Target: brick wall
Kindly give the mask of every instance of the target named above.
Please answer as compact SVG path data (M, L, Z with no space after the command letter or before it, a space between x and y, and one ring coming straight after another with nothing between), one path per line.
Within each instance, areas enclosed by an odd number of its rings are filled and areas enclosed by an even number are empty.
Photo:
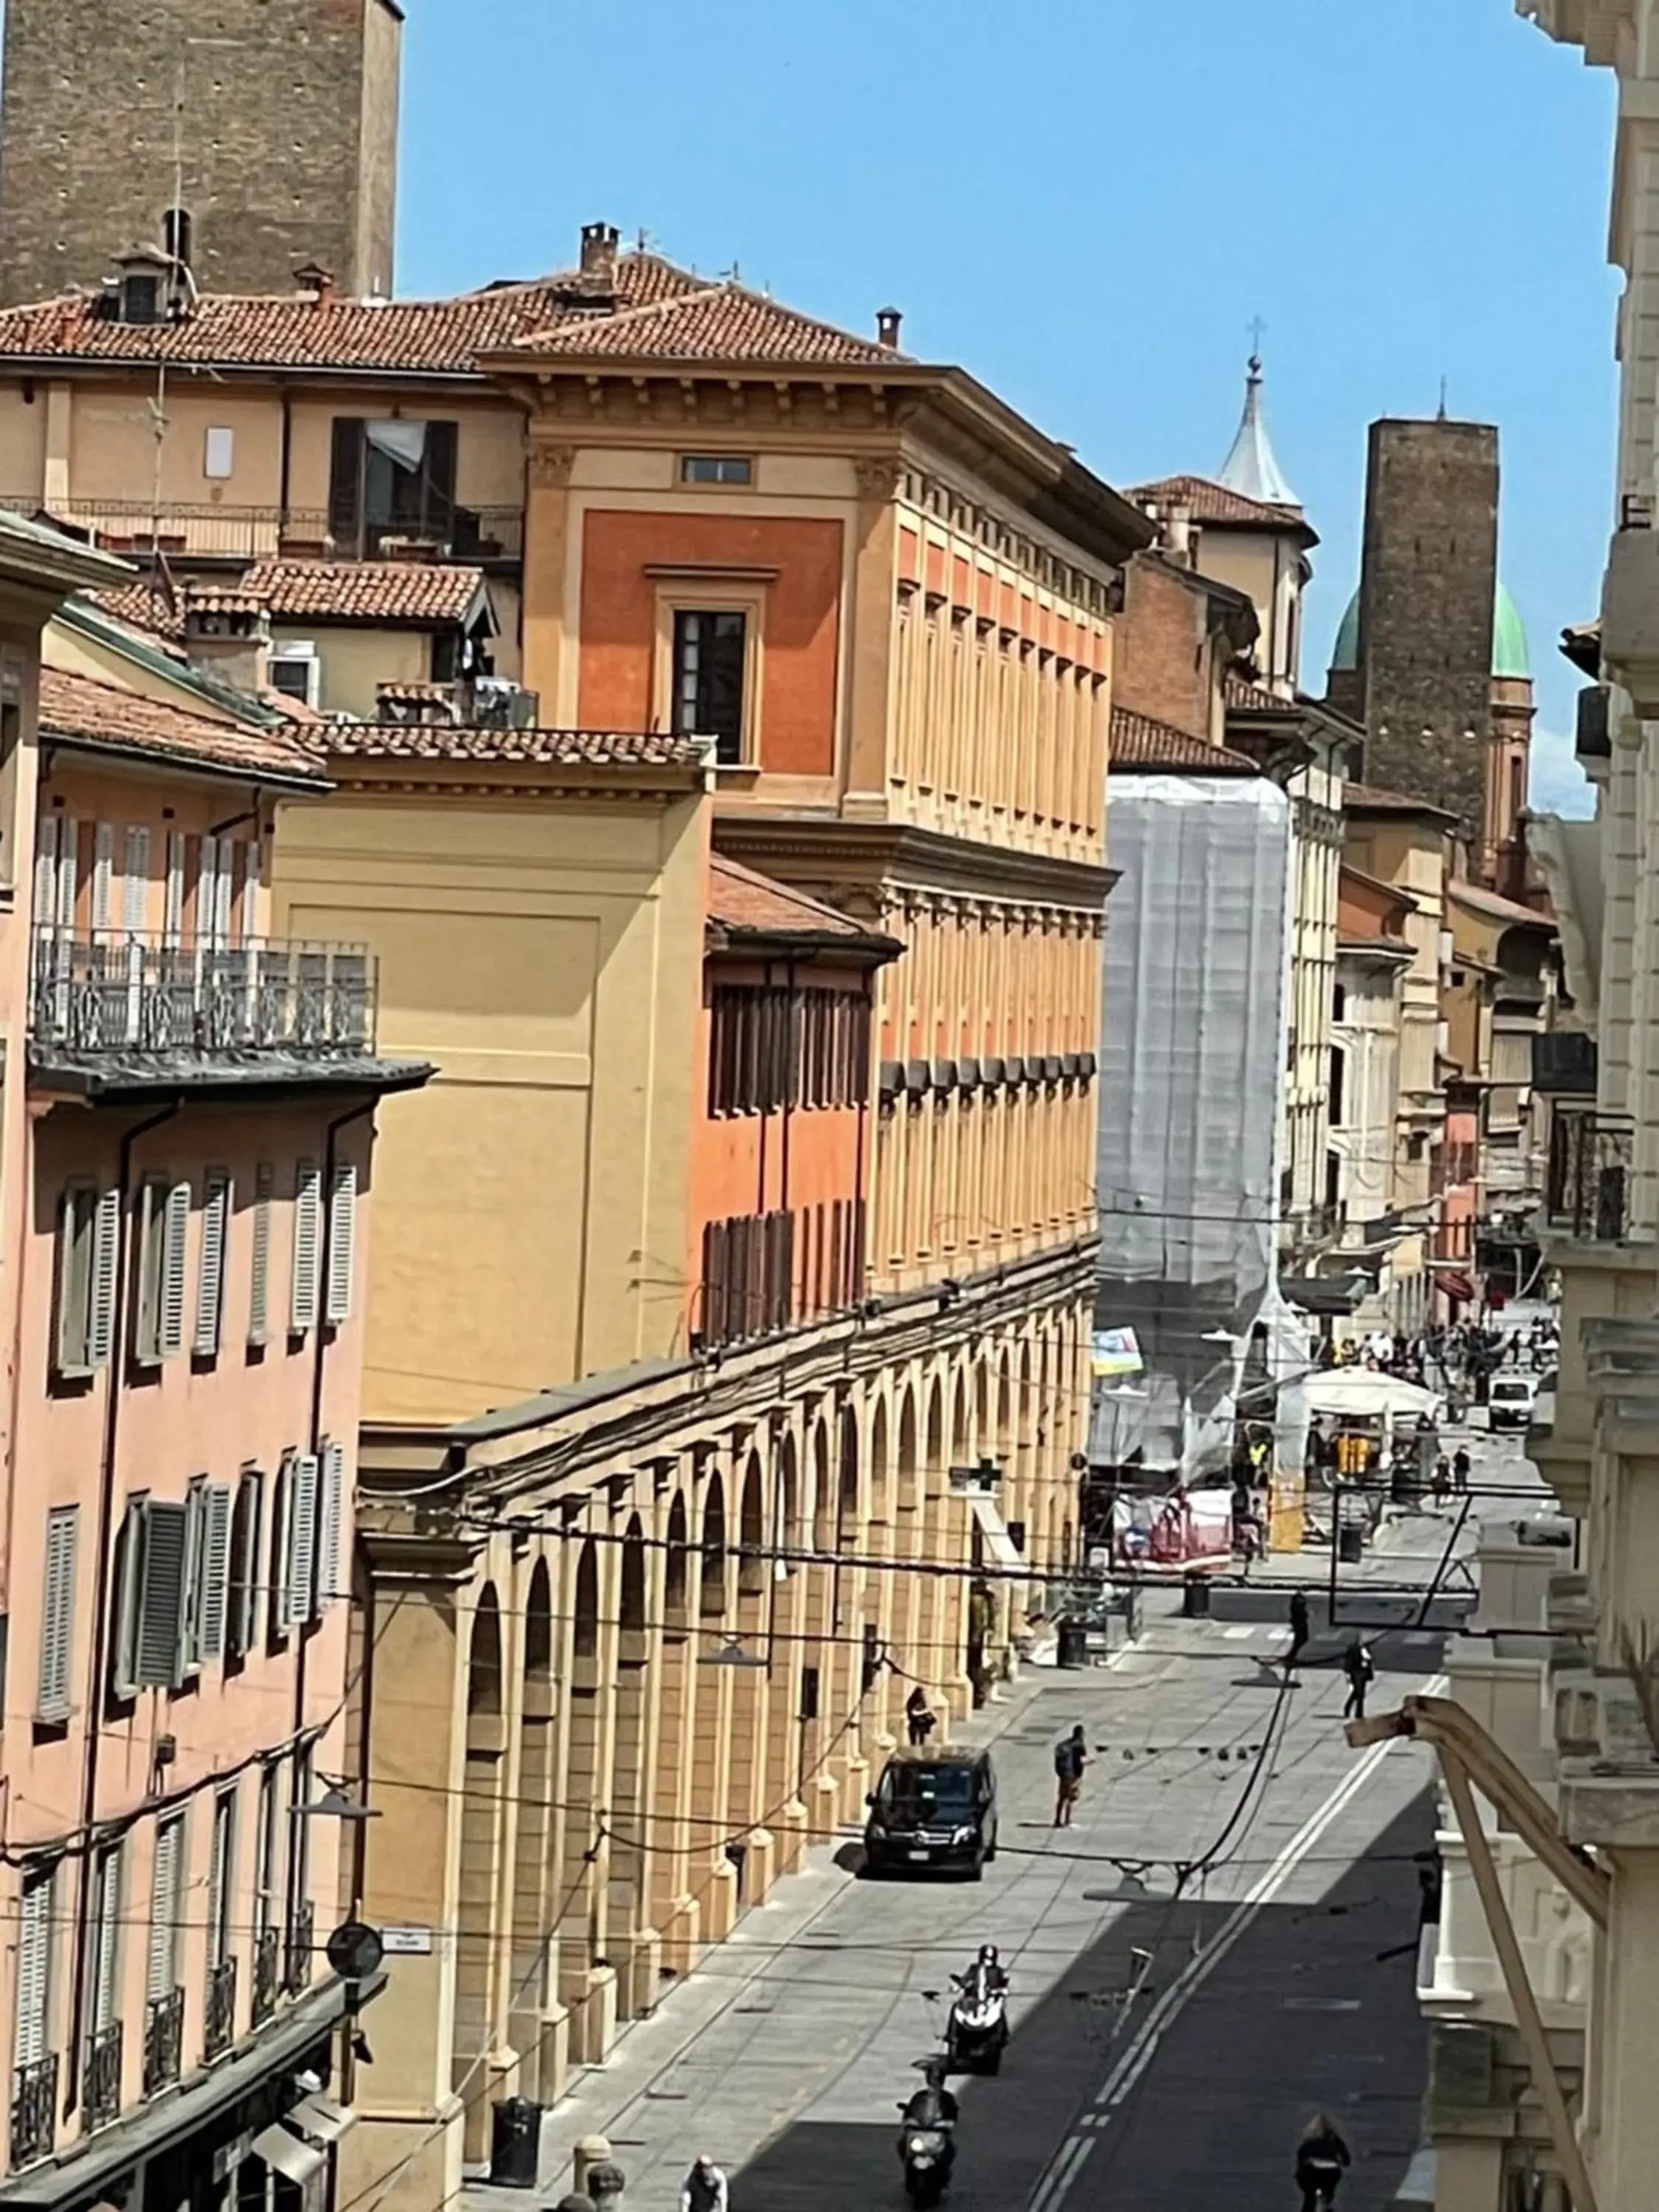
M289 292L294 268L311 259L332 269L347 291L390 290L402 12L396 0L216 0L210 10L190 0L8 0L0 122L0 304L50 296L72 285L96 285L115 254L137 242L156 242L175 192L175 120L182 103L183 204L194 216L194 272L204 290Z
M1206 598L1202 589L1183 580L1163 561L1138 556L1127 569L1124 610L1115 620L1112 694L1114 705L1171 724L1191 735L1208 739L1214 732L1212 652L1207 632Z
M1498 433L1492 426L1459 422L1385 420L1372 423L1370 440L1361 623L1367 781L1432 801L1464 822L1478 839L1484 819L1486 763L1491 721L1493 617L1497 587Z

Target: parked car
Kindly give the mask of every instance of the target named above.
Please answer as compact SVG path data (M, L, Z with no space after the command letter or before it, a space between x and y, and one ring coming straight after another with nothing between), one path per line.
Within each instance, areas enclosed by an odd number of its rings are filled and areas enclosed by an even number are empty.
M1540 1378L1532 1374L1503 1373L1492 1376L1488 1389L1488 1418L1490 1429L1525 1428L1530 1422L1540 1389Z
M888 1759L877 1787L866 1800L869 1809L865 1832L865 1869L869 1875L954 1870L976 1881L997 1850L997 1796L994 1771L985 1750L921 1747L896 1750Z

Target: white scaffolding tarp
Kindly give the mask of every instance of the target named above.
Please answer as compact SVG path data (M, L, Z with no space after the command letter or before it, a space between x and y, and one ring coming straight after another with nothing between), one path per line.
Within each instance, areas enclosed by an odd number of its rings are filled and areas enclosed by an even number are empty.
M1253 1330L1274 1308L1280 1112L1285 1051L1291 808L1285 793L1267 778L1134 775L1111 780L1108 856L1120 874L1108 905L1098 1150L1101 1251L1096 1328L1135 1330L1145 1371L1094 1384L1090 1457L1096 1466L1131 1462L1191 1475L1227 1462L1239 1376Z

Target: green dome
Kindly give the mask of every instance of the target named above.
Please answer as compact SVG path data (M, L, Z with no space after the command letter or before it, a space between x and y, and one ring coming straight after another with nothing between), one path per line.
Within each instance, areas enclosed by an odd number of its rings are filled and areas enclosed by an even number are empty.
M1495 678L1530 680L1531 672L1525 629L1510 594L1500 581L1498 586L1494 615L1492 672ZM1360 621L1360 593L1356 592L1348 604L1338 629L1330 665L1334 672L1352 672L1358 668Z

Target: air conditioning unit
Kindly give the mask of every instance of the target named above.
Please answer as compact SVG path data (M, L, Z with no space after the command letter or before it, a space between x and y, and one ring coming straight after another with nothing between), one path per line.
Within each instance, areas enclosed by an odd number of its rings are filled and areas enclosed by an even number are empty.
M481 675L471 678L467 689L471 696L463 707L464 718L477 727L522 729L537 727L539 714L539 695L511 680L499 677Z

